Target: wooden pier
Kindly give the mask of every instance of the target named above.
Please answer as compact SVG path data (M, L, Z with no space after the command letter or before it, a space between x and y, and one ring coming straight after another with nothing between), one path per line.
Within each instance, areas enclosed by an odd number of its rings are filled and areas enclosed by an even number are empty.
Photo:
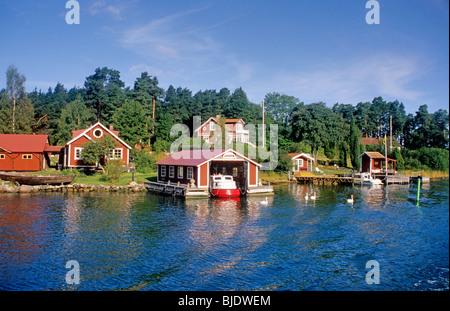
M331 185L344 184L354 184L355 182L353 175L350 174L341 176L337 175L315 175L311 173L309 174L298 174L294 175L294 177L298 183L307 183L311 182L317 184L327 184ZM382 175L378 176L373 176L382 180L384 184L409 184L411 180L410 176L402 175L388 175L386 180L386 175Z
M166 183L156 182L144 182L144 185L148 191L162 195L173 196L188 198L207 198L211 196L207 188L188 187L187 185L171 183L171 182ZM250 187L247 191L246 195L269 195L274 193L272 186L261 186L259 187Z
M315 175L311 174L309 175L303 174L301 175L296 175L294 176L299 183L304 183L311 182L319 184L352 184L353 182L353 177L344 176L332 175Z

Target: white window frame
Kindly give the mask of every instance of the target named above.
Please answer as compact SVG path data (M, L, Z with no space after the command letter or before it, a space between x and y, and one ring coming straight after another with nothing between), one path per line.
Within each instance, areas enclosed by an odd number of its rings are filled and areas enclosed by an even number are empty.
M0 160L7 158L5 156L5 154L0 154Z
M187 178L188 180L193 179L194 173L194 168L192 167L187 167Z
M206 136L203 136L204 141L207 143L209 143L209 137L210 139L209 135L204 135Z
M215 123L211 121L209 125L210 125L209 128L210 131L215 131Z
M93 136L97 138L101 138L103 135L103 131L101 129L97 128L98 129L94 129L92 133ZM100 135L99 136L95 135L96 130L97 131L100 131Z
M161 177L166 177L166 170L167 170L165 165L163 165L162 164L160 173Z
M109 155L109 157L108 158L112 160L117 159L123 159L123 148L114 148L116 149L111 149ZM120 152L120 157L118 157L116 156L116 152Z
M304 166L304 162L303 161L305 160L301 159L298 159L298 166L299 168Z
M184 173L184 167L182 166L178 166L177 172L178 170L177 175L178 179L183 179Z
M74 159L77 160L82 160L81 153L82 155L83 148L81 147L74 147ZM77 155L77 151L79 151L79 155Z
M175 167L173 166L169 166L169 178L174 178L175 174Z

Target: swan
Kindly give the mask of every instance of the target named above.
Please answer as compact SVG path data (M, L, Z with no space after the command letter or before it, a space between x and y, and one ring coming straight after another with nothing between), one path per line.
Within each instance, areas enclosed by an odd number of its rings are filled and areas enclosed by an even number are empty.
M313 196L312 194L310 197L311 200L316 200L316 192L315 191Z
M305 200L308 200L309 196L308 198L308 193L306 193L305 198L304 196Z
M354 203L354 199L352 194L350 199L347 199L347 203L352 204Z
M267 196L264 201L261 201L262 206L263 205L267 205L268 203Z

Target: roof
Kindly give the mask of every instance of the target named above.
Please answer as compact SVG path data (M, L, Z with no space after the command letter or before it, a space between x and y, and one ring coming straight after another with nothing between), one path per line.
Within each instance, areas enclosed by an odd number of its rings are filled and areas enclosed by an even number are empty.
M45 146L48 140L48 135L19 134L0 134L0 148L8 152L35 152L39 153L44 151Z
M99 126L115 138L120 142L126 147L129 149L133 149L121 139L118 136L119 131L110 130L105 126L99 122L98 122L88 128L80 130L76 130L72 131L73 139L66 143L66 145L68 145L79 139L80 137L85 136L89 139L91 139L86 133L90 131L93 127Z
M225 119L225 124L234 124L240 122L242 122L244 125L245 123L242 119L234 118L232 119ZM200 126L196 129L194 130L197 131L208 123L212 120L213 120L217 123L219 123L219 118L213 117L211 117Z
M384 157L381 153L377 152L365 152L358 157L360 157L364 155L365 154L371 158L376 159L385 159L385 155Z
M232 149L196 149L194 150L183 150L173 154L170 156L162 160L155 163L155 164L160 165L166 165L189 166L199 166L205 163L213 160L223 154L227 152L232 152L237 155L237 156L260 167L263 166L247 157Z
M60 152L62 148L65 148L62 146L48 146L48 145L44 147L44 151L47 152Z
M304 153L290 153L288 154L293 160L297 158L304 157L314 161L314 159L311 155Z
M364 145L377 145L382 143L383 142L383 138L379 138L365 137L361 137L360 139L360 143Z
M377 152L363 152L359 157L359 158L363 156L365 154L369 156L370 158L374 159L378 159L385 160L386 158L381 153ZM396 160L394 159L387 158L388 162L396 162Z

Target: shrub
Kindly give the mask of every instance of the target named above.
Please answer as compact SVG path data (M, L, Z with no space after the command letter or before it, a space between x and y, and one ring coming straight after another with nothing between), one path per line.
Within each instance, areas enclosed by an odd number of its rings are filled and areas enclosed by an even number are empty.
M110 160L105 164L104 169L104 171L103 176L105 180L110 181L116 181L120 179L122 175L123 171L123 167L122 166L123 164L121 160Z

